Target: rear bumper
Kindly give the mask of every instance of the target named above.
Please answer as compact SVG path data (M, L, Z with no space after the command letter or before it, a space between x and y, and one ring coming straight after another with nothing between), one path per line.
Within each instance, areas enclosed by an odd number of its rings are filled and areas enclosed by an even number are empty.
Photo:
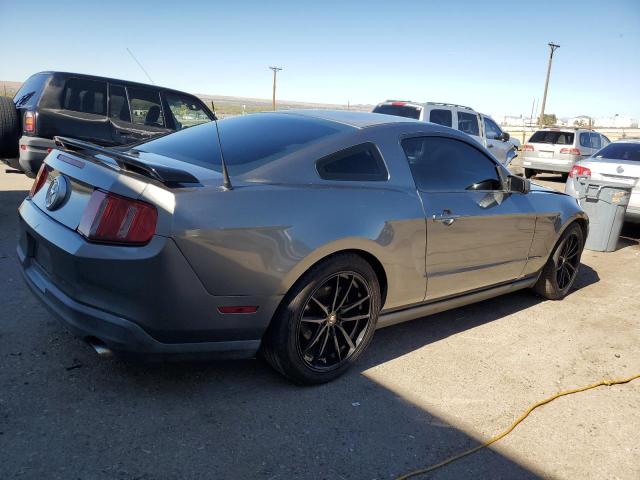
M118 247L88 243L74 231L54 221L27 199L20 207L20 237L17 251L25 281L40 301L80 337L100 340L111 350L139 354L176 354L236 358L254 356L282 296L218 296L208 293L172 240L157 236L145 247ZM227 305L256 305L259 311L252 314L220 314L217 307Z
M522 168L536 170L546 172L550 172L569 173L578 159L559 160L522 156Z
M51 149L56 147L54 140L37 137L22 136L19 141L19 160L20 168L27 174L32 176L36 174L42 163Z

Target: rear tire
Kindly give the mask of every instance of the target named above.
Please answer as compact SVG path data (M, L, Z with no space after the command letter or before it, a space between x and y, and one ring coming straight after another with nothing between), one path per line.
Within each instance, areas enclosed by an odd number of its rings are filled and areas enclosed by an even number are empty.
M546 264L543 269L534 289L537 294L549 300L560 300L566 297L574 283L578 273L581 255L584 247L584 234L582 228L577 223L573 223L563 232Z
M534 170L525 168L524 170L524 174L525 178L529 179L533 177L536 173L536 171Z
M275 315L262 343L262 355L272 367L294 382L301 384L321 384L339 377L351 366L368 346L374 333L381 305L381 297L378 279L371 265L356 254L345 253L335 255L320 262L303 275L287 294Z
M12 100L7 97L0 97L0 158L17 158L19 151L18 144L20 135L18 113Z
M568 173L562 173L561 176L562 181L566 183L567 180L569 175Z

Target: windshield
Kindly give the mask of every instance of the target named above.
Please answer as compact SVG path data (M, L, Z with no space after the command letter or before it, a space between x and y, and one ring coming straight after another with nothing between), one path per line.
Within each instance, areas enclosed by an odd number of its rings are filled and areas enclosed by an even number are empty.
M640 143L611 143L594 154L594 158L601 158L617 160L634 161L640 162Z
M379 105L374 108L373 113L385 114L409 118L414 119L419 119L420 115L420 110L418 107L402 105Z
M534 133L530 138L529 143L559 144L560 145L572 145L574 142L574 133L572 132L550 131L546 130L542 130Z
M220 137L225 160L230 174L243 174L276 159L300 149L312 143L336 134L354 129L354 127L311 117L287 114L269 113L260 113L224 119L218 122ZM136 146L133 151L154 153L221 172L220 149L218 144L215 123L210 122L173 133Z

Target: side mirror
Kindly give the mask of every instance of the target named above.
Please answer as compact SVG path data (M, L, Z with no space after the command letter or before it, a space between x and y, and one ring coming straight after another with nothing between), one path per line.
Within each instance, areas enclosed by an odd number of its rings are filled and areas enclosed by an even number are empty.
M510 138L510 134L506 132L503 132L499 137L498 139L504 142L508 141Z
M516 192L525 194L529 193L530 189L530 180L517 176L509 176L507 180L507 190L510 192Z

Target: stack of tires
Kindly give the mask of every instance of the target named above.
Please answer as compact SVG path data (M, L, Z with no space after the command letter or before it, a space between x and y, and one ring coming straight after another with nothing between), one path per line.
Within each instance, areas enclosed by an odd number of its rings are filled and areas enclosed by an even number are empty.
M0 96L0 159L16 159L19 153L18 144L20 136L19 121L18 114L14 104L11 98Z

